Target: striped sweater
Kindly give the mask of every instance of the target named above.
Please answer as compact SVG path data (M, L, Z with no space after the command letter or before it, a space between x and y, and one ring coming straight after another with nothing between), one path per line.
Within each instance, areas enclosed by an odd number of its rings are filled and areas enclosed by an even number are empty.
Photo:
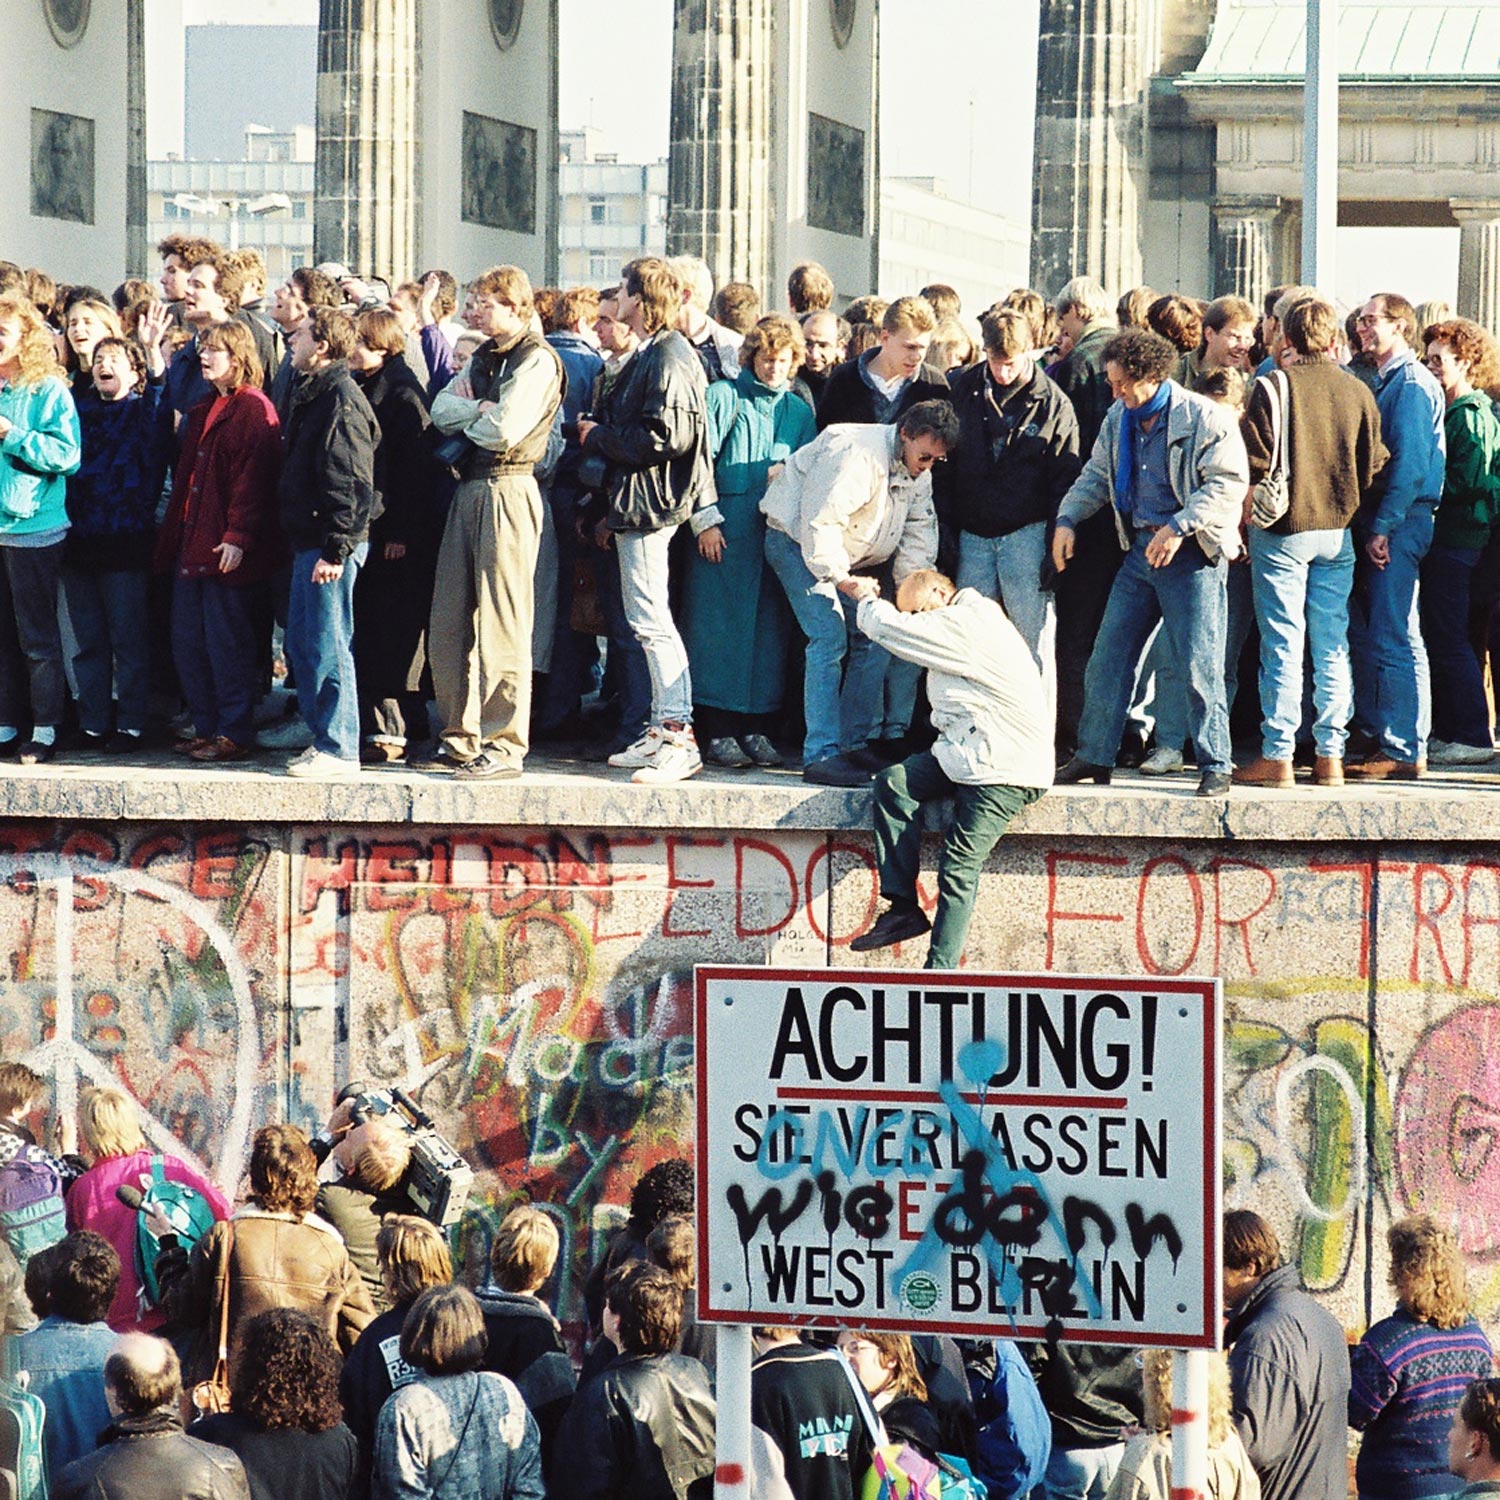
M1493 1351L1484 1332L1472 1317L1456 1328L1447 1331L1416 1319L1402 1306L1372 1327L1351 1353L1351 1386L1348 1401L1349 1426L1364 1432L1355 1468L1359 1500L1413 1500L1450 1494L1455 1486L1446 1463L1446 1440L1452 1417L1468 1383L1493 1372Z

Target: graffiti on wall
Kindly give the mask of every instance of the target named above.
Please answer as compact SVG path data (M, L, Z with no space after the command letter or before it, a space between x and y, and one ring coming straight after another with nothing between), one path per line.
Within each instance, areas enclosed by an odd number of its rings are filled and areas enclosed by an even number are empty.
M9 824L0 830L0 925L6 964L0 979L0 1055L22 1058L51 1081L57 1113L71 1120L81 1089L95 1084L123 1087L138 1100L148 1141L190 1159L231 1192L239 1182L250 1134L273 1100L262 1081L275 1048L281 927L269 841L241 831L59 829L43 824Z
M150 1139L199 1161L227 1188L237 1185L253 1126L280 1115L315 1124L349 1078L408 1087L470 1158L479 1181L460 1247L472 1269L483 1265L498 1220L513 1202L533 1197L557 1217L566 1251L558 1285L564 1316L577 1324L585 1273L644 1167L691 1149L689 978L696 962L839 965L880 904L868 838L797 831L696 834L526 830L205 829L35 822L0 829L0 1051L45 1071L65 1112L87 1083L118 1082L141 1102ZM1472 1264L1479 1308L1500 1315L1500 1082L1488 1059L1500 1053L1500 864L1435 850L1365 845L1278 846L1020 838L1003 842L985 876L965 962L998 972L1221 974L1227 991L1225 1197L1271 1216L1304 1278L1352 1328L1388 1309L1382 1241L1391 1218L1421 1208L1455 1224ZM915 967L919 943L878 958Z
M512 1202L529 1199L551 1207L564 1243L556 1295L566 1322L581 1319L583 1280L604 1236L623 1219L631 1184L641 1172L665 1157L692 1154L690 976L703 961L823 963L826 951L827 847L818 835L700 837L516 831L431 838L303 837L294 864L291 958L294 989L331 987L346 1020L338 1072L410 1092L464 1151L477 1171L479 1201L463 1226L461 1252L471 1274L481 1274L496 1224Z

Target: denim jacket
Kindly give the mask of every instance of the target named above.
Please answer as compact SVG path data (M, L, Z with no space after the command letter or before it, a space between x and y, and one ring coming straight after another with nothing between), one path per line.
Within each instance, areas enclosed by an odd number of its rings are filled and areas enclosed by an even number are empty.
M64 529L68 523L65 501L65 478L78 470L81 456L80 426L72 393L61 377L50 376L37 383L0 385L0 414L11 426L0 441L0 534L33 534Z
M1382 438L1392 457L1382 473L1384 483L1369 529L1372 535L1389 536L1402 524L1413 504L1424 503L1437 507L1443 491L1446 454L1444 396L1436 380L1419 362L1410 349L1397 357L1381 372L1376 398L1382 425Z

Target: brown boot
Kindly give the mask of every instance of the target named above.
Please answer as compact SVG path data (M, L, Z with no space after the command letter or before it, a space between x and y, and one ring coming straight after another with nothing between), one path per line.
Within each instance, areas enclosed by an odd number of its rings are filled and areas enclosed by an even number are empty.
M1344 785L1344 765L1341 757L1316 756L1314 765L1313 778L1314 785L1333 787L1340 787Z
M1346 768L1348 777L1369 780L1417 780L1426 778L1427 764L1425 758L1412 762L1399 761L1383 754L1378 754L1358 762L1350 762Z
M1290 787L1294 785L1293 763L1289 760L1280 760L1257 756L1252 762L1234 771L1233 778L1235 784L1268 787Z

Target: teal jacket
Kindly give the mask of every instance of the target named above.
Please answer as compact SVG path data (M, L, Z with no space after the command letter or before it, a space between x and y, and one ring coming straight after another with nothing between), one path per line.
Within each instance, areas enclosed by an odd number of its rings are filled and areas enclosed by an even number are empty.
M776 390L761 383L750 369L741 369L733 380L718 381L709 385L707 403L709 451L715 456L715 485L720 500L749 496L758 501L766 490L768 469L817 436L816 420L811 409L789 386ZM691 519L694 534L724 522L724 513L718 504L700 509Z
M69 525L65 504L65 478L78 470L81 456L80 426L73 397L63 378L53 375L34 385L9 383L0 388L0 416L11 425L0 441L0 537L60 531Z
M1474 391L1453 401L1446 409L1444 424L1446 447L1445 474L1441 505L1436 513L1434 540L1442 545L1465 550L1482 550L1488 542L1493 524L1500 515L1500 419L1485 392Z

